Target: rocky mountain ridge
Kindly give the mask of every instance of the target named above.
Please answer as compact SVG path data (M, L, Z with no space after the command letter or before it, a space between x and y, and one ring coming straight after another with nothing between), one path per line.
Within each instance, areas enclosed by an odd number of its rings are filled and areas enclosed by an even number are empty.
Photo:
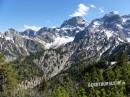
M104 17L97 19L94 20L88 25L82 17L74 17L68 20L64 21L61 27L55 28L48 28L44 27L42 28L38 31L37 32L30 29L26 30L23 32L18 32L13 29L11 29L3 34L0 35L1 48L0 51L5 54L8 58L13 59L15 59L20 56L21 57L30 55L32 53L36 53L42 51L44 52L40 53L40 57L36 57L36 58L32 60L37 66L43 70L45 79L46 78L50 78L56 75L62 71L67 69L71 67L74 64L80 62L84 62L84 60L87 60L86 67L90 64L95 61L95 62L99 60L106 51L109 56L119 45L126 43L130 44L129 43L130 35L130 15L120 16L120 15L113 12L109 12L111 13L105 15Z

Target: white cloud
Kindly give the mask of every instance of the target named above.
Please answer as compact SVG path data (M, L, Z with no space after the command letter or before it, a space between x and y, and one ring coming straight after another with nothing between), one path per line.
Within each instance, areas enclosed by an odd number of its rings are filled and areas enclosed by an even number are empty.
M100 8L99 9L100 13L104 13L105 12L104 9Z
M37 31L40 29L42 28L34 25L30 26L31 25L24 25L24 30L27 29L31 29Z
M96 6L92 4L89 6L92 8L96 8Z
M78 5L78 8L74 13L70 15L71 17L78 16L82 16L86 15L90 8L87 6L81 3Z

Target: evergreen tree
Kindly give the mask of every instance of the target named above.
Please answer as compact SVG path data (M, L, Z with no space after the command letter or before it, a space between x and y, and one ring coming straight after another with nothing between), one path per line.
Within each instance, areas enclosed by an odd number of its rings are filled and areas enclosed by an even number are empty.
M86 96L86 92L83 88L79 90L77 95L79 95L76 97L88 97Z
M13 69L11 64L7 63L4 61L5 59L3 55L0 55L0 91L1 95L6 95L7 97L12 95L13 91L16 87L17 85L17 81L16 74Z
M69 97L69 95L67 91L66 91L64 87L60 86L58 86L54 91L54 97Z
M116 60L117 58L117 63L120 65L126 65L128 61L128 54L125 52L121 53L117 56Z

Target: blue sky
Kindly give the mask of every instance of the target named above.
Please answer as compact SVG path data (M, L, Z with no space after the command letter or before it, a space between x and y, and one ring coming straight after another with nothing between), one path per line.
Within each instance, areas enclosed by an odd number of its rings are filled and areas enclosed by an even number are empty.
M121 15L122 14L130 14L130 0L0 0L0 31L3 31L8 29L9 28L14 28L18 30L21 30L27 28L31 28L31 27L35 29L41 27L45 26L49 27L58 26L65 20L73 16L75 16L80 15L84 17L89 21L93 20L92 19L100 17L107 13L111 11L119 11Z

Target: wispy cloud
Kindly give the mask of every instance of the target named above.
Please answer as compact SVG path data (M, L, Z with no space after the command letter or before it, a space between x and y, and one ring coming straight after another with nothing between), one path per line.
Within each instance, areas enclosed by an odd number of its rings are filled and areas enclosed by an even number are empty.
M105 13L104 7L100 7L96 6L93 4L91 4L90 7L91 9L95 9L101 13Z
M92 4L90 6L91 10L92 8L95 9L101 13L105 13L104 7L99 7Z
M24 25L24 30L27 29L31 29L37 31L42 27L39 27L34 25L30 26L32 25Z
M78 16L85 16L88 12L90 8L84 4L80 3L78 6L78 8L75 12L74 10L74 13L70 15L71 17Z
M100 13L104 13L105 12L103 8L99 8Z
M96 8L96 6L92 4L89 6L92 8Z

